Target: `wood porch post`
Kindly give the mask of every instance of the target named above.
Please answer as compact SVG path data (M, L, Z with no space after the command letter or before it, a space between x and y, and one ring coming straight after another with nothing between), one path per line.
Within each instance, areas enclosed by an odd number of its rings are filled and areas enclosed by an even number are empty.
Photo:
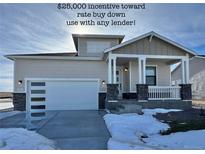
M143 84L146 84L146 58L143 58L142 63L143 61Z
M185 61L182 57L181 61L182 71L181 69L182 73L182 84L185 84L185 66L184 65Z
M142 72L141 67L142 69L141 62L141 58L138 58L138 71L139 75L138 73L139 80L139 84L142 84L142 74L141 76Z
M108 62L108 83L111 84L112 82L112 60L109 55Z
M186 84L189 84L189 58L187 58L186 61Z
M144 57L139 57L138 60L138 69L139 73L138 71L139 75L139 84L146 84L146 58Z
M116 57L114 57L113 60L113 83L116 84Z

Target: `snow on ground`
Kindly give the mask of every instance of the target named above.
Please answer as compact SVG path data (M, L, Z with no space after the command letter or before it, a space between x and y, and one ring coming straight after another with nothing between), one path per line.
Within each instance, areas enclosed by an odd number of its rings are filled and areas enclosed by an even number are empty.
M181 111L183 110L175 109L167 109L158 108L154 109L143 109L144 115L152 115L150 116L155 115L158 113L162 113L175 112Z
M8 112L0 112L0 120L4 118L12 116L23 112L19 111L10 111Z
M55 148L54 143L54 142L44 137L33 131L29 131L25 129L21 128L0 128L0 141L4 143L5 146L1 147L0 146L0 150L41 150L51 150Z
M0 103L0 110L4 110L7 109L15 107L13 105L13 104L8 102L9 103Z
M164 135L162 136L156 135L146 139L144 140L149 144L147 145L158 146L162 146L166 148L173 149L205 149L205 130L193 130L195 131L191 131L183 132L173 133L169 135Z
M116 141L116 140L111 138L110 140L109 138L108 144L108 146L107 144L109 150L124 150L122 149L127 150L150 150L154 149L152 147L144 146L144 144L142 143L135 144L131 143L123 142Z
M119 115L113 114L108 114L104 116L105 122L111 134L112 138L113 138L119 141L126 142L141 143L140 139L139 141L140 136L144 134L149 135L156 134L160 132L160 130L165 130L169 128L170 127L166 124L162 123L158 121L153 117L149 115L128 114L123 114Z
M119 115L113 114L106 114L104 117L105 122L110 133L112 137L108 142L108 149L148 149L186 149L190 146L189 142L183 140L189 140L192 144L191 148L196 149L205 149L205 143L203 147L202 144L205 140L205 130L201 132L195 131L181 133L177 133L165 136L159 135L160 131L169 129L168 125L159 121L152 116L157 113L161 113L174 112L180 111L182 110L177 110L155 109L145 109L143 115L139 115L134 113L130 114L123 114ZM197 142L197 138L198 137L194 138L190 137L195 134L200 134L200 132L202 137ZM149 138L141 138L147 136ZM193 142L191 142L192 140L193 138ZM181 140L178 139L181 138Z
M11 99L0 99L0 110L11 108L13 108L13 104Z

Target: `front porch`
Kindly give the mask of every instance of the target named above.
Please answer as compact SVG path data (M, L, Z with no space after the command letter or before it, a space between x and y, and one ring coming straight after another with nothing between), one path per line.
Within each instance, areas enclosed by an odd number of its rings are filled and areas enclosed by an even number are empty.
M164 56L146 55L124 54L117 54L109 53L107 60L108 62L108 74L107 95L106 99L107 103L112 102L125 102L129 102L126 100L131 100L137 104L147 108L154 108L158 107L169 108L191 108L191 86L189 83L189 56ZM170 66L178 62L182 63L181 79L182 83L177 86L171 86L171 73ZM119 77L121 73L122 77ZM153 67L154 69L150 69Z

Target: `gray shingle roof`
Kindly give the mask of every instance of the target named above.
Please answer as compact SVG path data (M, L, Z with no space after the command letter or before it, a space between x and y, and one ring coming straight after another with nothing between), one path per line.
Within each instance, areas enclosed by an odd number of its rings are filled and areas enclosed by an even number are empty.
M6 55L6 57L13 56L73 56L71 57L76 56L77 56L77 52L71 52L73 53L69 52L71 53L67 52L62 52L64 53L43 53L29 54L14 54Z

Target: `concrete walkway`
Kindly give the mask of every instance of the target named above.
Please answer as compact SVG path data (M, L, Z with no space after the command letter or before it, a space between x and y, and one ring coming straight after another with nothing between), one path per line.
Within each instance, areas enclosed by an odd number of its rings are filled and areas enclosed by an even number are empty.
M59 149L66 149L79 150L83 149L85 150L94 149L92 150L99 149L107 149L107 142L110 137L110 135L107 129L103 119L104 111L53 111L48 113L49 115L50 113L49 119L37 132L42 135L46 137L55 141L56 141L56 144Z

